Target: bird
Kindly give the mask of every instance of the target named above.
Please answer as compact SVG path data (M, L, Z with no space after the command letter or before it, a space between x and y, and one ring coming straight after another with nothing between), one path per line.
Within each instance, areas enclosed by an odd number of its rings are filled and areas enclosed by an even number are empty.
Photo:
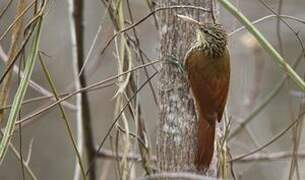
M187 81L194 99L198 119L197 142L197 149L195 152L194 164L198 170L207 170L211 163L214 151L214 140L215 136L216 122L220 122L222 118L227 100L230 80L230 56L227 44L227 35L222 25L214 23L200 23L195 26L196 30L196 38L191 47L187 52L184 59L184 65L187 77Z

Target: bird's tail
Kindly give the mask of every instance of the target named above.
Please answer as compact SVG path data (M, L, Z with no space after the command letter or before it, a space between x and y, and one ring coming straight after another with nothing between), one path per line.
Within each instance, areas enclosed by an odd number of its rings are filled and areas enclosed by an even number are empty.
M200 116L199 122L198 135L197 133L198 143L198 147L197 152L195 156L195 161L194 163L198 170L207 170L212 160L214 148L215 127L215 125L216 121L211 121L211 123L210 123L202 116Z

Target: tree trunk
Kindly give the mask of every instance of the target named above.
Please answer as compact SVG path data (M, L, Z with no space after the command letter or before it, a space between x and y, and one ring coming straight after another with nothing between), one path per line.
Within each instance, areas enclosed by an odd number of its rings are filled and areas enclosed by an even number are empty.
M194 105L192 97L187 86L185 75L180 72L176 65L164 62L162 66L159 79L160 85L159 89L160 107L160 121L157 142L157 149L158 167L161 172L174 172L181 171L196 172L193 162L195 153L197 146L197 119ZM180 8L178 9L171 9L160 12L159 16L161 36L160 58L165 60L171 57L175 57L179 62L183 63L184 57L191 45L195 37L195 27L189 23L187 23L176 17L177 14L188 16L196 20L203 22L211 21L212 19L209 13L194 9L184 8ZM207 9L210 9L212 5L210 0L159 0L160 5L163 7L175 5L185 5L200 6ZM215 170L213 174L217 174Z

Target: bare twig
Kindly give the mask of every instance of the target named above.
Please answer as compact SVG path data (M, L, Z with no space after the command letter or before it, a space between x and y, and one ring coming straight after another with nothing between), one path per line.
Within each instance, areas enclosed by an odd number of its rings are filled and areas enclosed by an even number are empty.
M5 5L3 9L0 13L0 20L2 17L5 13L13 1L14 0L8 0L7 4Z
M305 24L305 20L303 19L298 18L293 16L285 15L278 15L281 17L286 19L293 20L300 23ZM263 17L251 22L254 25L258 23L262 22L271 18L278 17L277 15L271 14L272 15L268 15ZM233 31L229 33L229 36L231 36L241 31L241 30L245 30L246 28L247 27L243 26L239 28L238 28Z
M92 42L86 57L84 61L83 65L80 70L78 74L79 77L83 72L86 66L89 61L89 57L90 58L97 41L100 34L102 30L104 23L106 19L106 15L107 11L105 10L104 14L103 14L101 22L96 33L95 34L93 41L94 42ZM110 4L110 3L109 3L106 8L108 11Z
M285 74L286 72L289 76L298 87L303 91L305 91L305 83L301 77L297 74L285 60L273 47L267 39L262 35L260 31L258 31L256 27L252 24L251 23L246 16L239 11L230 1L226 0L218 0L223 6L226 9L244 25L245 25L249 33L251 33L256 39L259 43L272 58L272 59ZM303 50L303 46L301 41L300 42ZM298 37L297 35L298 39L299 41L299 35Z
M266 3L264 0L257 0L262 4L269 10L278 17L278 19L286 25L295 35L304 53L305 51L302 39L300 36L300 34L289 25L287 21L286 23L286 20L283 19L280 14L279 14L275 11L268 5ZM287 67L286 68L287 70Z
M283 0L281 0L279 1L278 12L277 12L278 14L276 22L276 32L278 40L279 48L279 52L284 56L283 46L281 34L279 33L281 33L281 29L280 16L282 14L282 10Z
M284 84L288 78L288 76L287 75L283 75L282 79L277 83L273 89L261 103L254 108L253 107L253 111L243 120L241 120L241 122L238 127L237 127L231 132L229 137L227 138L230 140L238 134L254 117L263 110L280 91ZM295 69L303 57L303 52L301 52L301 53L296 61L294 62L293 67Z
M76 90L68 95L63 97L51 104L30 115L29 115L22 119L16 122L16 125L20 123L24 123L28 121L42 113L52 108L58 104L72 97L77 94L87 90L89 89L96 88L104 84L116 79L121 76L123 76L133 71L143 68L144 66L148 66L153 64L161 62L161 60L157 60L146 64L138 66L122 73L117 75L112 76L96 83L89 85L80 89Z
M4 134L0 144L0 159L1 163L4 158L7 151L8 146L15 128L15 123L21 107L21 102L23 101L28 85L29 80L31 76L35 65L40 39L41 28L43 16L43 13L46 6L47 1L45 1L43 5L39 14L41 15L34 27L35 34L29 55L28 54L25 69L25 77L21 80L14 98L13 103L13 107L10 112L5 128Z
M95 180L96 178L96 167L94 159L95 150L94 145L94 138L92 130L92 123L91 125L92 118L91 118L88 95L85 91L84 93L80 94L81 104L80 108L82 112L81 116L83 131L84 140L85 144L85 150L86 154L87 162L92 163L93 168L89 176L90 180ZM80 72L83 66L84 62L84 6L84 1L82 0L74 0L73 11L74 25L76 44L76 51L77 57L75 57L77 62L76 63L78 67L78 73ZM84 73L79 76L79 82L80 88L85 87L87 86L87 82L86 78L85 73Z
M85 180L87 179L85 175L84 167L80 153L78 149L75 141L73 135L67 116L63 107L61 103L59 103L59 108L67 130L68 134L73 146L73 148L77 157L78 163L81 169L82 175L83 175L83 179ZM39 55L39 59L43 70L45 74L47 80L51 88L56 100L58 100L59 99L58 94L50 74L47 68L42 59L40 53Z
M148 7L150 10L151 11L153 11L154 10L156 6L156 2L155 2L152 0L146 0L146 3ZM153 15L154 21L154 23L157 30L159 29L159 26L157 18L155 14Z
M239 163L244 163L262 161L268 161L266 162L276 161L293 157L294 155L294 153L292 152L275 152L266 154L258 153L249 156L242 159L237 160L234 162ZM303 151L299 152L295 155L298 159L304 159L305 157L305 152Z
M32 138L29 144L27 158L26 156L26 161L25 159L26 164L30 164L29 163L31 159L32 151L33 148L31 147L33 147L34 139Z
M11 57L11 60L9 60L8 59L7 64L0 78L0 84L2 84L5 80L5 78L9 73L15 63L18 59L18 58L28 42L33 32L31 29L29 33L27 33L27 34L24 38L20 45L20 47L16 53Z
M43 101L43 100L54 99L54 95L45 95L47 96L42 96L31 98L28 99L23 101L22 105L30 104L31 103ZM83 91L90 92L91 92L105 88L110 87L116 84L114 83L116 82L111 82L106 84L105 84L102 86L97 87L85 90ZM6 105L8 106L0 107L0 111L3 110L10 109L12 105ZM71 91L72 92L61 93L57 96L62 97L63 97L68 95L73 92ZM66 102L63 102L63 106L64 104Z
M97 152L97 156L101 158L103 158L115 160L122 158L122 154L119 154L118 156L110 150L102 149L101 150ZM138 162L142 161L141 155L139 154L129 153L127 159L130 161L134 161ZM156 157L152 157L151 161L156 161Z
M147 133L145 123L143 118L141 115L141 108L139 100L139 98L137 98L135 102L136 102L134 106L135 106L134 116L136 123L137 130L136 130L138 135L144 142L144 144L141 144L138 140L139 149L141 156L143 160L142 163L143 167L148 175L153 173L150 162L151 155L150 152L150 144L148 141ZM135 45L138 56L140 59L142 64L145 64L143 55L140 50L141 48L140 41L138 37L137 32L135 28L133 28L133 32L135 40ZM158 105L158 99L151 81L149 81L149 86L154 99L155 105ZM129 0L127 0L127 5L131 23L134 23L132 11L131 9ZM133 80L130 85L131 87L131 91L135 91L137 88L135 82L135 77L134 75L132 80ZM149 74L147 68L143 68L147 79L149 79ZM134 86L136 87L132 87L132 85Z
M284 129L279 133L268 141L259 147L247 153L236 156L238 157L234 157L230 160L232 161L236 161L245 158L258 152L262 150L273 143L281 137L286 133L299 122L302 120L305 113L305 111L299 114L299 115L293 122L289 124L289 126Z
M14 57L18 52L18 47L20 39L21 39L23 22L23 18L20 18L16 23L14 27L13 26L13 30L11 38L11 44L8 57L6 64L7 65L14 61ZM0 105L1 107L6 105L10 94L11 81L12 77L12 71L10 71L9 70L8 75L4 80L3 78L3 83L1 84L0 98ZM16 17L20 16L19 15L23 10L26 4L24 1L25 0L22 0L18 1L16 13ZM0 123L2 122L4 114L4 111L1 111L0 114Z
M2 40L11 29L13 29L13 28L25 14L34 4L36 1L37 0L33 0L31 3L22 10L15 19L4 32L0 37L0 41L2 41Z
M18 132L19 136L19 146L20 162L22 174L22 180L25 180L25 170L23 162L24 161L23 150L22 152L23 146L22 130L22 128L21 123L19 126L18 124L19 134ZM20 110L18 115L18 119L22 118L21 117L21 110ZM18 74L18 84L20 84L20 75L19 77L20 71ZM21 64L25 62L22 62L25 60L23 59L22 59L19 64L20 64L20 68L21 66Z
M135 49L139 52L136 54L138 54L142 63L143 65L144 63L144 59L143 55L140 51L140 47L141 47L139 38L138 37L137 32L135 28L132 28L135 40L135 44L137 48ZM149 81L149 86L154 99L155 105L158 105L158 101L156 93L151 81ZM132 24L134 23L132 11L130 7L130 5L129 0L127 0L127 5L130 18ZM149 78L149 74L147 69L145 66L144 70L146 78Z
M13 28L13 30L11 38L11 48L10 46L8 61L5 63L11 63L9 62L13 60L12 58L17 52L20 39L21 39L23 22L24 18L19 18L21 19L16 22L16 24ZM10 94L11 83L12 77L12 72L11 70L6 78L2 84L0 94L0 106L5 106L7 103L8 98ZM19 127L19 145L20 163L21 169L22 179L25 180L25 171L23 154L22 147L23 143L22 138L22 129L20 124ZM24 0L20 0L17 4L16 17L21 13L23 9L26 5L26 3ZM4 115L4 111L0 111L0 123L2 120ZM10 0L5 8L3 12L4 13L6 9L6 8L8 8L11 2ZM20 115L21 111L20 110L18 117L20 119ZM20 82L20 78L18 78L18 85ZM20 71L17 73L20 74ZM0 17L1 19L1 14Z
M210 12L210 11L204 8L196 6L190 6L184 5L186 6L180 5L182 6L170 6L157 8L143 17L143 18L131 25L123 29L116 33L107 41L105 46L104 47L101 51L100 54L104 54L105 50L107 49L110 44L115 38L117 36L120 34L130 30L131 29L145 21L145 20L159 11L165 10L176 9L192 9L201 11L206 12Z
M48 97L52 98L54 96L51 93L36 82L32 80L29 80L29 86L33 89L39 93ZM0 56L2 61L6 62L8 61L8 57L4 52L1 46L0 47ZM14 73L18 74L18 71L19 73L21 78L25 77L24 76L24 72L19 70L19 67L16 65L14 65L13 69ZM72 110L75 110L75 106L72 104L68 102L63 102L63 105L68 108ZM9 106L4 106L6 107L1 107L0 110L8 109L6 108ZM29 35L25 36L27 37ZM26 39L28 38L24 38ZM14 58L16 58L15 56ZM54 98L53 99L54 101Z
M76 28L73 17L74 9L74 2L73 0L69 0L69 9L70 13L69 17L70 27L71 42L72 50L72 55L73 61L72 59L73 64L73 68L74 82L75 89L80 89L81 87L80 80L78 74L79 74L78 65L77 47L76 36ZM77 147L79 151L80 158L83 159L84 144L83 125L82 115L83 113L81 106L82 106L82 98L81 94L76 94L76 108L77 106L76 113L76 126L77 140L76 138L77 143ZM79 163L75 163L75 165L73 177L74 180L79 180L81 175L81 168L79 165ZM78 158L76 155L76 159Z
M97 150L98 153L102 148L106 140L110 134L112 130L117 122L128 105L134 98L138 93L138 92L142 90L148 82L149 81L156 75L157 75L157 72L155 73L141 85L129 99L125 105L124 105L120 111L117 116L112 123L110 127L106 133L106 134L100 144ZM91 169L91 163L87 171L87 174Z
M14 155L17 159L23 163L23 167L24 166L26 171L31 179L35 180L39 180L38 179L34 173L33 172L29 165L29 158L26 162L25 160L21 161L21 158L19 153L15 146L10 142L9 145L9 147L12 151ZM0 133L3 138L3 131L1 128Z

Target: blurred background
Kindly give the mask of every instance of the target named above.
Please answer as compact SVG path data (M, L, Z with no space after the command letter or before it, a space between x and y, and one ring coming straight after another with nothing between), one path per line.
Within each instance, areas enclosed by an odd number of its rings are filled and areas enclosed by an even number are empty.
M229 46L231 53L231 64L232 70L228 112L232 122L231 133L264 101L283 79L284 74L268 55L244 29L233 34L229 39ZM31 123L22 129L22 152L26 157L31 146L31 156L29 164L38 179L49 180L73 179L75 156L58 108L56 107L39 116ZM267 142L285 128L303 111L304 96L291 80L287 80L276 96L240 131L229 140L230 151L233 157L250 151ZM59 92L67 92L73 89L72 61L69 19L69 6L67 1L59 0L52 0L49 4L44 21L40 50L47 54L45 61L51 73ZM89 84L105 79L117 73L117 61L114 53L115 49L113 45L101 56L99 54L105 43L114 33L114 28L103 4L98 0L85 1L85 55L89 51L99 26L103 22L102 30L95 46L86 70L87 79ZM252 180L263 179L288 179L292 161L290 157L281 159L261 161L234 162L233 170L238 179ZM113 86L90 92L89 94L94 136L97 143L101 142L113 120L115 102L113 98L118 87ZM159 33L155 28L153 18L150 18L137 26L137 30L143 50L152 59L156 59L160 56L158 51L160 40ZM143 114L150 137L151 143L155 145L158 116L158 108L154 103L151 91L147 85L140 93ZM302 54L302 48L295 34L284 23L280 23L280 35L282 42L282 55L289 64L293 64ZM273 14L258 0L231 0L251 21ZM20 164L10 149L0 168L0 179L7 180L22 179ZM279 38L277 32L277 17L270 17L255 25L276 49L280 51ZM278 152L292 152L294 144L293 131L289 130L285 135L258 154L272 154ZM305 0L283 0L282 5L282 14L305 19ZM220 7L220 21L229 33L242 26L230 14ZM130 0L136 22L150 11L144 1ZM16 3L14 0L7 12L0 20L0 34L4 32L14 19ZM98 164L99 168L106 168L108 175L106 179L117 179L114 161L99 159ZM50 103L46 100L22 106L22 115L27 115ZM50 90L40 66L36 65L32 78L36 82L45 88ZM304 164L304 143L301 135L299 150L302 155L298 160L299 179L305 179ZM301 38L305 35L305 24L289 19L285 19ZM69 120L75 133L75 114L73 110L66 109ZM0 42L4 52L8 51L10 39L9 35ZM267 4L277 12L280 0L266 0ZM29 87L25 99L42 96ZM304 59L303 56L296 70L304 78ZM15 132L12 143L19 147L19 135ZM16 90L17 79L15 74L13 85L11 101ZM154 78L152 82L156 90L158 90L158 78ZM0 0L0 10L4 8L7 0ZM111 146L108 140L104 147L109 150ZM3 70L3 60L0 65ZM296 173L292 179L297 179ZM73 97L69 102L74 103ZM136 175L141 176L141 171ZM0 126L4 128L4 122ZM142 75L144 70L140 70Z

